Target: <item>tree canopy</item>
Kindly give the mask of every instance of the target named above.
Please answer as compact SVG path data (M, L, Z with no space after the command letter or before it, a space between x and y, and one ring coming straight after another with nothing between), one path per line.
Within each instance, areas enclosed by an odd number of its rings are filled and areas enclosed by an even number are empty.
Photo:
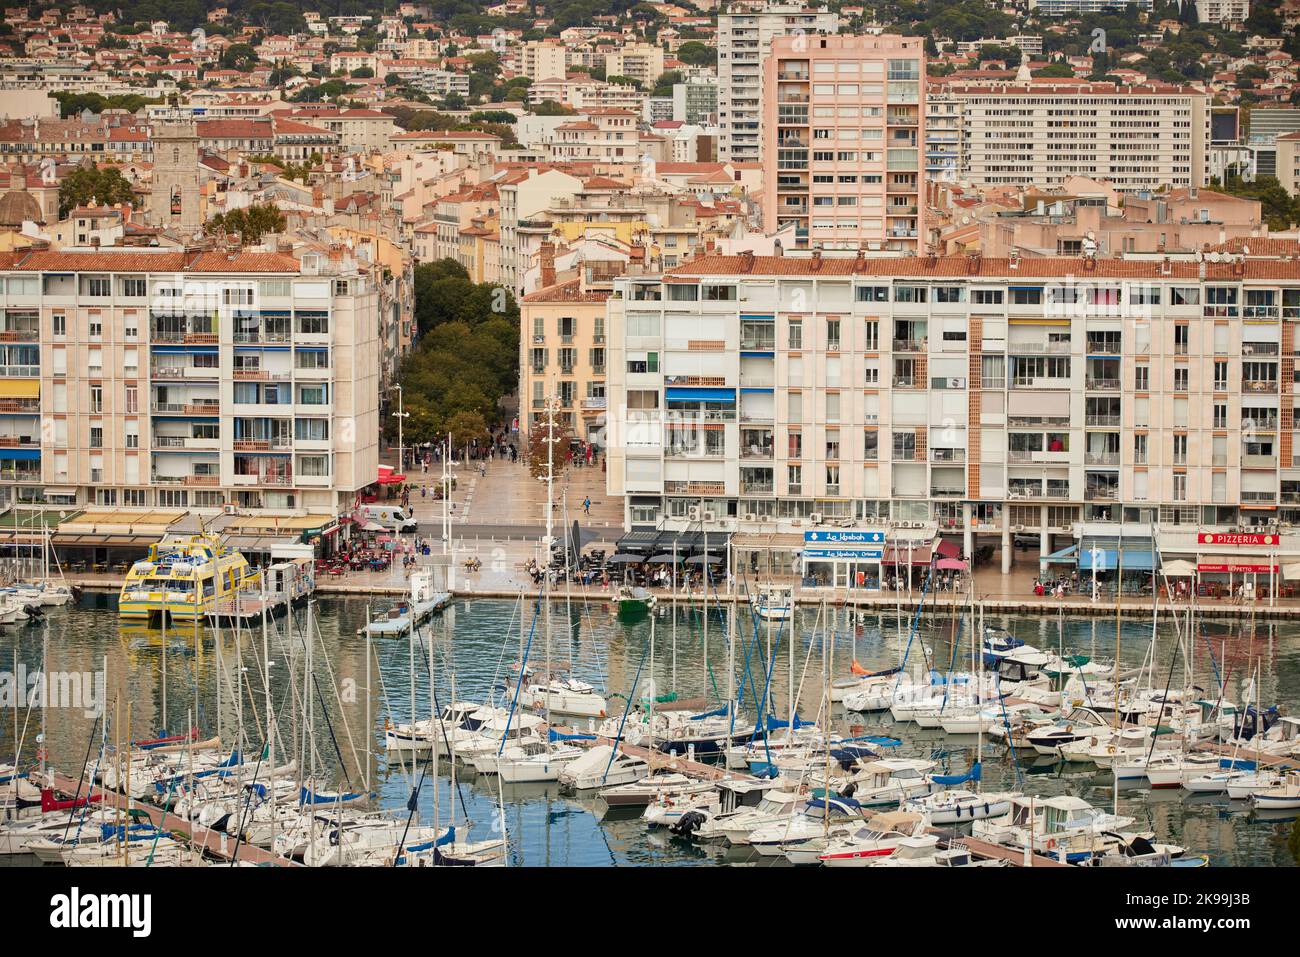
M227 211L212 218L205 225L205 232L212 234L223 229L228 233L239 232L242 243L255 244L267 233L277 233L285 230L286 222L284 214L272 203L252 205Z
M74 208L87 205L93 200L98 205L130 204L135 202L135 195L131 184L118 169L109 167L81 167L68 174L60 185L59 194L59 216L64 217Z

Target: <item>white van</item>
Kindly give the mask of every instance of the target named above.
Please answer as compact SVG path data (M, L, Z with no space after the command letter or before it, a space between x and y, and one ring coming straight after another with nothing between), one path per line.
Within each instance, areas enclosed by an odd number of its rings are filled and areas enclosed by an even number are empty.
M371 504L362 506L361 513L366 522L371 522L400 533L412 533L417 530L418 524L412 512L408 513L400 507L375 504Z

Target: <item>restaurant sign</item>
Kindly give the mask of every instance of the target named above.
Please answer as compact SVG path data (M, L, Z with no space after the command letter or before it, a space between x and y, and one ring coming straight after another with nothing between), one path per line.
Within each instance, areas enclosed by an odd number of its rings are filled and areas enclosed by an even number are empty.
M1276 565L1228 562L1211 562L1197 564L1197 572L1205 573L1263 574L1262 575L1276 574L1280 573L1280 566Z
M1198 538L1198 543L1203 545L1228 546L1278 546L1281 538L1276 534L1246 533L1199 533Z

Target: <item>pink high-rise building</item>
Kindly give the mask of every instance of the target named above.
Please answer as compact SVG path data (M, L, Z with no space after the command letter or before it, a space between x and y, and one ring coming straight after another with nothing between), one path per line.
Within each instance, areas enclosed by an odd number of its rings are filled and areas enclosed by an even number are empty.
M825 36L794 35L775 38L764 66L764 228L770 233L794 222L798 247L875 249L919 252L923 234L924 164L921 159L924 130L925 55L923 37L834 35Z

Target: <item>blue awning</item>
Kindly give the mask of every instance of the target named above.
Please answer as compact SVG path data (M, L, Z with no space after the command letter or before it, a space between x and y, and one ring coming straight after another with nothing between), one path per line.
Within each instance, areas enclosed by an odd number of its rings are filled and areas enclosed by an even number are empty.
M774 358L775 354L774 351L764 351L742 350L740 354L741 358Z
M1079 569L1090 571L1094 569L1094 555L1096 558L1096 571L1111 571L1116 568L1118 560L1118 549L1093 549L1089 548L1079 551Z
M774 389L770 387L745 387L740 389L741 394L770 394L774 392Z
M1121 557L1122 562L1121 567L1123 571L1152 571L1156 567L1154 551L1144 549L1132 549L1124 548Z
M735 389L692 387L668 387L666 391L666 401L686 401L725 402L736 403Z
M41 455L41 449L28 449L0 448L0 460L15 460L36 461L40 459Z
M1040 564L1044 565L1049 564L1074 564L1078 553L1078 545L1072 545L1040 558Z

